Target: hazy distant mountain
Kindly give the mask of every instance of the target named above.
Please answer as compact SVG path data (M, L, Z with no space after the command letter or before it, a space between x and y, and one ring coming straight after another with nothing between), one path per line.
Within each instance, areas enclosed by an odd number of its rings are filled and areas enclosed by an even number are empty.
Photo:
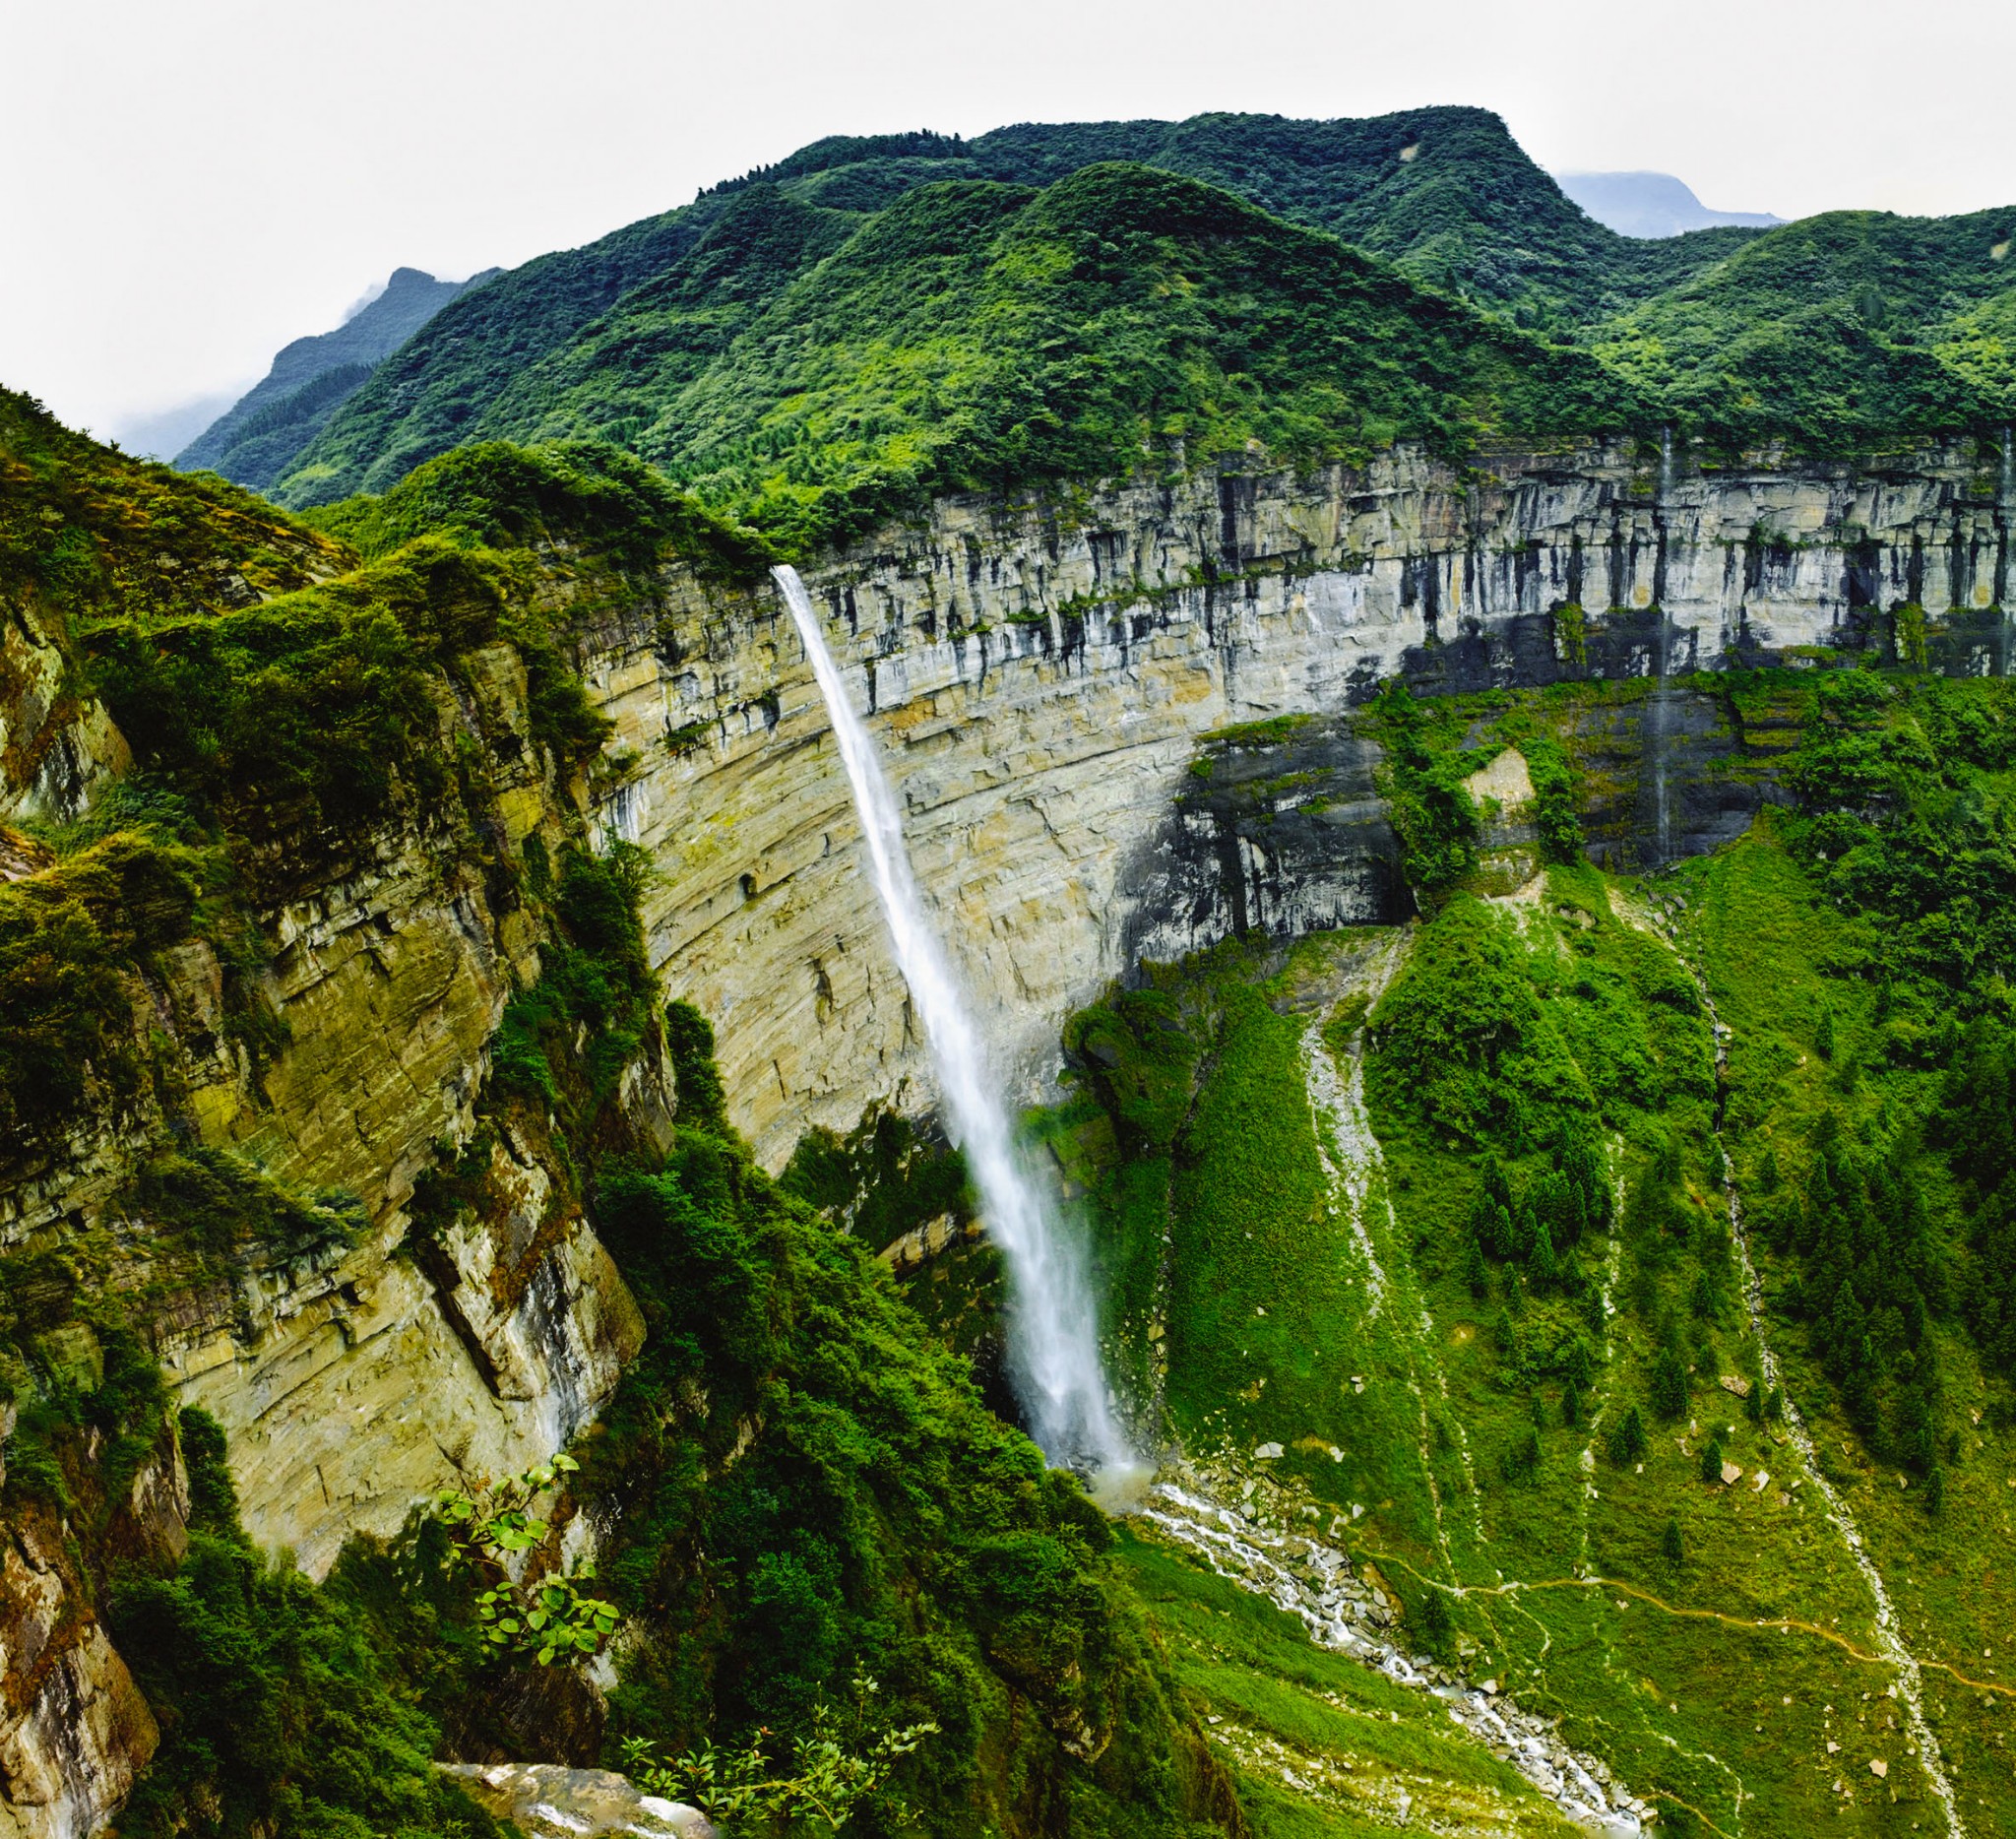
M1673 175L1647 171L1619 172L1569 172L1553 174L1562 191L1590 217L1619 233L1636 238L1664 238L1698 229L1721 226L1770 227L1786 221L1768 213L1717 212L1703 205L1689 187Z
M177 455L175 464L185 470L208 469L258 490L268 488L385 356L399 348L447 303L498 272L488 269L465 282L442 282L414 268L396 269L384 289L361 305L335 331L292 341L277 355L268 375L208 426Z
M116 442L125 452L141 458L163 460L172 458L207 428L238 399L239 389L212 392L164 410L120 415L105 431L106 437Z

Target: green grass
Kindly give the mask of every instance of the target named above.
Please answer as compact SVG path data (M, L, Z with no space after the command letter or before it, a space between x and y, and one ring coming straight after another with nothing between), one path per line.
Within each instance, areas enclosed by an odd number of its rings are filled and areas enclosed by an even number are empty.
M1395 1787L1409 1791L1416 1826L1450 1818L1474 1819L1492 1832L1551 1834L1574 1830L1514 1769L1448 1730L1437 1701L1407 1689L1350 1658L1315 1647L1292 1617L1163 1547L1127 1537L1120 1547L1122 1562L1186 1699L1204 1720L1208 1739L1239 1780L1242 1804L1259 1839L1342 1839L1396 1830ZM1281 1777L1284 1765L1312 1787L1295 1788Z
M1754 1423L1710 1374L1756 1375L1759 1360L1739 1303L1711 1137L1716 1091L1708 1022L1681 960L1630 917L1649 894L1685 893L1732 1044L1729 1110L1741 1170L1760 1152L1740 1134L1765 1118L1782 1140L1829 1103L1879 1114L1934 1078L1871 1069L1844 1096L1840 1062L1872 1040L1874 990L1842 980L1864 956L1868 929L1834 911L1769 825L1670 885L1617 882L1586 868L1552 869L1537 904L1509 910L1460 896L1415 932L1404 969L1372 1015L1372 1106L1386 1160L1371 1183L1367 1221L1391 1289L1375 1313L1346 1221L1329 1217L1298 1051L1303 1028L1331 1013L1327 1048L1346 1051L1362 1008L1341 998L1360 942L1312 940L1286 957L1228 949L1157 980L1154 1010L1127 1020L1111 1003L1073 1026L1087 1092L1104 1101L1112 1134L1072 1126L1097 1185L1111 1270L1130 1270L1125 1245L1170 1232L1170 1258L1153 1306L1166 1326L1166 1424L1190 1448L1243 1458L1263 1439L1291 1445L1277 1468L1322 1503L1365 1508L1342 1536L1409 1601L1432 1579L1462 1585L1453 1619L1473 1659L1683 1821L1697 1815L1719 1831L1904 1830L1927 1812L1900 1737L1881 1726L1890 1670L1870 1659L1873 1608L1816 1501L1777 1425ZM1935 1659L1999 1647L2009 1563L1991 1388L1942 1323L1948 1420L1982 1406L1984 1420L1936 1523L1891 1465L1872 1465L1795 1322L1774 1313L1769 1329L1909 1617L1936 1628ZM1540 1290L1496 1264L1482 1299L1469 1289L1462 1252L1483 1157L1504 1169L1515 1192L1548 1168L1544 1122L1563 1110L1601 1128L1629 1199L1614 1227L1579 1247L1580 1294ZM1293 1748L1321 1748L1321 1714L1282 1700L1284 1657L1271 1652L1234 1680L1219 1655L1178 1668L1222 1716ZM1969 1795L2000 1807L2002 1785L1984 1776L2004 1712L1954 1686L1939 1727ZM1257 1827L1322 1831L1321 1816L1249 1762L1240 1773ZM1667 1333L1694 1371L1678 1423L1652 1411L1652 1373ZM1643 1468L1620 1470L1603 1457L1605 1429L1635 1404L1649 1427ZM1596 1355L1577 1427L1561 1423L1568 1352L1579 1341ZM1747 1478L1732 1490L1699 1481L1696 1454L1711 1431ZM1539 1403L1541 1464L1529 1477L1504 1462L1532 1430ZM1835 1013L1835 1060L1811 1051L1821 1002ZM1153 1058L1170 1016L1187 1031L1184 1052ZM1867 1753L1894 1765L1879 1796L1868 1793ZM1675 1567L1660 1552L1670 1517L1686 1554ZM1114 1296L1122 1318L1140 1310L1138 1283ZM1438 1099L1459 1069L1473 1104ZM1591 1293L1606 1294L1613 1314L1598 1328ZM1761 1496L1746 1482L1761 1467L1777 1479Z
M1865 957L1869 933L1824 901L1820 886L1768 826L1707 864L1696 877L1691 930L1725 1017L1734 1030L1730 1113L1738 1164L1754 1186L1767 1151L1791 1177L1816 1118L1832 1111L1857 1128L1926 1113L1937 1098L1938 1070L1884 1055L1880 1044L1906 1029L1906 1020L1875 1020L1875 991L1849 975ZM1884 1573L1913 1651L1991 1684L2016 1685L2016 1667L2002 1649L2012 1611L2008 1580L2016 1574L2016 1491L2006 1486L2015 1461L2005 1379L1988 1370L1957 1321L1933 1321L1944 1416L1961 1446L1946 1470L1947 1502L1936 1516L1925 1511L1923 1477L1868 1448L1851 1422L1823 1364L1824 1343L1786 1301L1801 1267L1760 1236L1757 1251L1789 1382ZM1972 1815L2016 1818L2016 1796L2006 1744L2012 1700L1967 1688L1935 1669L1926 1673L1929 1699L1945 1708L1935 1726ZM1940 1231L1959 1232L1961 1203L1937 1158L1915 1165L1927 1207ZM1824 1006L1835 1015L1835 1059L1823 1062L1812 1049L1816 1019ZM1844 1092L1837 1069L1854 1054L1866 1055L1871 1066L1853 1092Z

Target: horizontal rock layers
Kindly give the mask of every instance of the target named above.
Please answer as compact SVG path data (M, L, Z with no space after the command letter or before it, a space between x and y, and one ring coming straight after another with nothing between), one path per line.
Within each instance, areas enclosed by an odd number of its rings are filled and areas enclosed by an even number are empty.
M1558 456L1510 456L1470 475L1401 452L1360 471L1212 474L1018 506L987 498L939 503L927 523L804 571L904 802L917 875L1024 1090L1040 1090L1062 1016L1140 955L1174 956L1250 923L1288 930L1404 914L1364 743L1336 738L1324 765L1348 783L1311 824L1321 835L1280 853L1176 799L1204 733L1294 712L1339 715L1399 674L1422 693L1600 677L1664 677L1733 663L1800 662L1815 648L1852 648L1970 673L2007 670L2010 483L1996 457L1956 449L1872 465L1705 472L1613 446ZM850 1125L870 1100L925 1103L926 1061L859 868L857 829L810 671L776 597L672 588L654 620L611 621L583 640L591 689L618 726L617 773L596 803L600 826L649 849L663 877L647 901L654 955L669 983L716 1019L735 1119L775 1167L808 1124ZM1700 739L1706 716L1665 698L1643 723L1647 748ZM1676 850L1647 777L1639 858Z

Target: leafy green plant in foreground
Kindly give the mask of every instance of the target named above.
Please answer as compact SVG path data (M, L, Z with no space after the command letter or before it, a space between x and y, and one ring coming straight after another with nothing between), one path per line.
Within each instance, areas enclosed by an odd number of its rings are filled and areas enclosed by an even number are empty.
M435 1514L451 1532L451 1553L456 1560L474 1569L486 1586L473 1599L485 1642L495 1649L540 1666L598 1652L616 1627L620 1614L615 1604L582 1594L581 1585L593 1579L594 1567L586 1561L522 1582L512 1575L508 1560L536 1550L548 1537L552 1528L530 1511L563 1475L577 1471L580 1465L563 1453L473 1495L450 1490L436 1496Z
M878 1701L880 1686L872 1677L858 1671L850 1678L850 1706L843 1713L822 1697L813 1707L808 1724L792 1738L788 1773L772 1773L760 1733L743 1749L723 1753L710 1744L662 1763L649 1741L632 1737L622 1744L625 1771L650 1793L697 1805L712 1817L731 1827L751 1818L788 1832L810 1821L834 1833L843 1829L865 1799L886 1789L897 1762L941 1731L931 1720L896 1727ZM911 1818L899 1802L894 1809L904 1824Z

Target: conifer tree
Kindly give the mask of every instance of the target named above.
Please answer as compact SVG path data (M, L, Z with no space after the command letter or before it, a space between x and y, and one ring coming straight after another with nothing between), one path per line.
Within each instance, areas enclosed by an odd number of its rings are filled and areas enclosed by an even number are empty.
M1556 1287L1561 1275L1548 1227L1543 1222L1536 1220L1533 1225L1528 1266L1532 1281L1537 1293L1544 1294Z
M1429 1587L1418 1603L1415 1615L1410 1617L1416 1636L1425 1651L1439 1655L1446 1649L1452 1633L1452 1620L1446 1600L1440 1590Z
M1670 1516L1662 1536L1662 1557L1670 1569L1677 1569L1684 1562L1684 1541L1676 1516Z
M1670 1344L1662 1349L1655 1363L1651 1380L1650 1398L1655 1414L1671 1423L1686 1412L1688 1392L1686 1374L1677 1352Z

